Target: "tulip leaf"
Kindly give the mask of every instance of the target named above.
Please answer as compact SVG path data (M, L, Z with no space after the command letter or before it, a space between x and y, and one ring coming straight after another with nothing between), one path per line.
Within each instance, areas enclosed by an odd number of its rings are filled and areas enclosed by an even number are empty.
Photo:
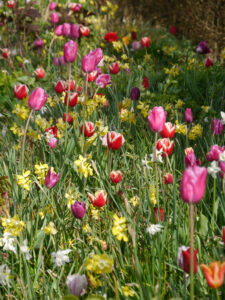
M73 295L66 295L62 297L61 300L79 300L79 298Z
M200 229L199 231L201 235L206 236L206 235L208 231L208 219L205 215L201 214L200 217Z
M84 300L105 300L105 298L103 296L94 294L89 296Z

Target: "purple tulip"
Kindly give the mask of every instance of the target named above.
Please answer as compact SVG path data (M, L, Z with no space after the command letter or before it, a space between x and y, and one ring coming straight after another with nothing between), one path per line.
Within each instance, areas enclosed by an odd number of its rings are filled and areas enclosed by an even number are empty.
M49 188L53 188L57 183L60 177L60 173L56 174L56 173L51 171L51 168L49 168L47 175L45 179L45 185Z
M140 91L138 87L135 87L131 89L131 93L130 96L132 100L139 100L140 96Z
M205 192L207 174L207 170L205 167L193 166L195 167L190 167L186 168L183 174L181 182L180 192L181 198L182 198L184 202L191 203L196 203L200 201L203 197Z
M62 31L63 25L58 25L55 29L54 31L55 35L60 36L63 34Z
M62 35L65 36L70 36L71 32L71 24L67 23L64 23L62 26Z
M56 56L54 59L53 57L53 64L57 66L58 64L59 66L59 60Z
M133 51L136 51L142 48L141 43L139 41L136 41L132 42L131 46Z
M196 47L196 52L200 54L206 54L210 53L210 50L207 43L205 42L207 41L202 41L201 43L200 41Z
M72 206L71 204L71 209L73 214L75 218L80 219L82 219L83 218L86 211L86 208L84 203L82 202L80 202L76 201Z
M225 171L225 162L221 162L221 160L218 165L221 170L221 172L219 173L222 179L223 177L224 179Z
M37 87L30 95L28 100L28 104L30 108L35 110L36 111L40 110L45 103L48 97L47 93L41 88L39 87Z
M70 63L74 62L76 58L78 48L77 43L77 42L72 41L71 39L69 42L65 43L64 48L64 56L65 62Z
M55 12L51 14L51 23L56 24L59 22L59 17L58 13Z
M34 42L34 46L37 47L42 48L44 45L44 43L42 39L38 39L40 40L35 40Z
M217 145L212 145L209 152L207 152L206 156L207 160L211 162L214 161L218 161L219 159L219 155L225 150L225 146L220 147L216 144Z
M185 164L186 168L189 167L193 167L197 165L197 162L196 157L194 153L190 153L186 155L185 156Z
M193 116L191 108L186 108L185 113L185 122L189 123L193 122Z
M96 80L96 85L100 87L100 88L104 88L111 83L110 80L110 75L108 74L102 74L98 76Z
M71 27L71 37L72 39L79 38L80 34L80 32L79 25L75 24L72 24Z
M222 124L220 119L213 119L211 125L211 130L214 136L215 135L221 135L221 134L223 131L223 124Z
M88 284L87 279L85 275L75 274L67 276L67 278L66 283L69 290L71 294L77 296L77 297L81 296L85 294L86 290Z
M53 10L57 7L57 3L55 2L50 2L49 6L49 10Z
M167 112L164 111L163 107L159 106L160 107L155 107L151 110L149 115L148 118L150 130L154 132L159 132L163 130L165 125Z

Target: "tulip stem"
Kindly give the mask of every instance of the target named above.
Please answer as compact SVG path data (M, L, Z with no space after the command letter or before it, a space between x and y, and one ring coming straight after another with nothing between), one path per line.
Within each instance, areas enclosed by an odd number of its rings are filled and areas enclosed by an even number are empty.
M50 60L51 50L53 43L56 38L56 36L54 35L50 43L48 53L48 60L47 73L49 71L50 65Z
M88 73L86 73L85 84L85 101L83 107L83 126L82 130L83 142L83 154L84 156L85 146L85 138L84 134L85 124L86 111L87 99L87 94L88 78Z
M193 207L193 203L190 203L190 299L193 300L194 300L194 221L193 212L194 214Z
M211 227L212 225L212 231L214 231L214 227L215 221L214 223L215 213L215 204L216 190L216 179L214 179L213 186L213 206L212 215L212 219L211 223L212 221Z
M155 171L156 183L156 200L158 203L158 177L157 162L157 147L156 149L157 141L157 132L155 132L155 141L154 156Z
M65 137L64 149L66 150L68 135L67 131L68 115L68 109L70 98L70 87L71 71L71 63L69 63L68 66L68 79L69 77L68 82L69 80L68 87L68 92L67 96L66 109L66 120Z
M29 116L28 117L24 132L23 140L22 141L22 150L21 165L21 170L23 173L24 158L24 154L26 137L28 126L33 112L33 108L30 112Z

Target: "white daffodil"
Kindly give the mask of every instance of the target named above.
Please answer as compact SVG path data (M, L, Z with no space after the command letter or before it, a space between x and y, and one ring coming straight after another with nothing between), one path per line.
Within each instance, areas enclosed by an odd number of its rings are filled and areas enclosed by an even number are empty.
M146 230L150 235L154 235L159 232L163 229L163 226L160 224L154 224L150 225L149 228L148 226Z
M0 285L8 285L9 287L9 283L10 273L11 271L10 270L6 264L2 264L1 266L0 264Z
M156 162L154 161L162 163L163 161L162 157L163 151L163 149L160 149L159 152L156 148L156 161L155 158L154 150L155 152L155 147L153 147L153 152L154 153L150 154L151 160L152 162Z
M221 122L224 126L225 124L225 112L220 111L222 112L220 112L221 116Z
M69 262L69 259L68 254L73 250L69 249L66 249L68 250L60 250L56 252L54 252L51 254L53 263L54 263L54 267L63 266L64 264Z
M5 251L9 251L7 250L14 252L16 255L15 239L12 235L11 233L7 232L6 231L3 235L3 238L0 239L0 246L3 246L3 250Z
M30 250L28 246L27 245L27 240L24 240L22 247L21 245L20 248L21 253L25 254L26 260L30 260L32 256L29 252Z
M219 161L224 162L225 162L225 151L223 151L219 156Z
M218 172L222 170L218 167L218 163L217 161L213 161L211 164L211 166L207 168L208 173L209 173L215 180Z

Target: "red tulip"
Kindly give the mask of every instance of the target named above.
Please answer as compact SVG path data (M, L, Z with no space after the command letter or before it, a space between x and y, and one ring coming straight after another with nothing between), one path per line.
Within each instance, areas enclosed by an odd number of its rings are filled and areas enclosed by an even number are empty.
M167 113L164 111L163 107L159 106L161 107L155 107L151 110L149 115L148 118L150 130L156 132L160 132L164 129L164 125L166 121L166 117Z
M144 77L143 80L142 84L145 89L149 89L150 86L149 81L147 77Z
M109 67L110 73L113 74L117 74L120 70L120 68L118 62L116 62L112 63Z
M145 47L143 48L148 47L150 46L150 39L147 37L143 37L141 40L142 47Z
M215 261L210 263L209 268L207 265L203 264L200 265L203 271L207 281L208 285L212 288L218 288L222 285L224 281L225 267L225 261L221 264L219 261Z
M222 231L222 238L225 246L225 226L223 226Z
M164 183L167 184L172 184L173 182L173 177L171 173L166 173L164 176Z
M17 84L19 85L15 85L14 88L14 94L15 98L19 99L23 99L27 97L29 91L26 85L24 84Z
M206 58L205 63L205 67L208 67L213 66L213 62L210 58Z
M183 246L179 248L178 253L178 263L179 267L185 271L186 273L190 273L190 247L188 248L184 246ZM194 274L198 273L197 272L197 257L198 249L196 249L193 253L194 258L193 256L194 263L193 261L194 267Z
M80 28L80 32L82 36L86 36L86 38L89 34L90 33L90 29L86 26L81 26Z
M77 103L78 97L78 93L74 92L75 93L70 93L69 103L68 106L70 107L74 107ZM64 104L67 105L67 103L68 93L66 93L64 100Z
M16 4L16 1L12 0L8 0L7 2L7 6L10 8L14 8Z
M28 104L30 108L35 110L36 111L40 110L45 103L48 97L47 93L41 88L39 87L37 87L31 94L29 97L28 102Z
M155 216L155 220L158 221L158 214L160 218L160 221L163 221L164 219L164 210L161 208L157 209L156 207L152 208L154 209Z
M74 81L72 80L70 80L70 91L74 91L75 87ZM65 90L69 90L69 80L67 80L65 84Z
M57 134L58 130L56 125L52 127L46 129L45 132L50 134L54 137L57 138Z
M54 88L56 93L63 93L65 90L65 82L63 80L59 80L55 85L55 87Z
M175 26L171 26L169 30L172 35L176 35L177 33L177 28Z
M88 74L88 82L94 82L96 79L98 75L98 71L96 70L92 71L92 72Z
M107 195L106 191L102 190L96 191L94 195L90 193L88 193L88 196L92 203L94 207L103 207L105 204L107 199Z
M35 76L39 79L46 77L45 76L45 72L43 68L37 68L34 72Z
M73 121L73 119L70 115L69 113L68 115L67 122L70 123L74 122ZM63 111L63 120L65 123L66 117L66 115Z
M131 35L132 40L135 40L137 35L136 32L137 31L133 31L132 30Z
M122 134L114 132L113 130L112 132L108 132L107 135L107 142L108 148L113 149L111 150L115 150L120 149L125 141L125 140Z
M167 153L168 156L170 156L173 150L174 145L174 141L170 141L170 139L166 138L162 139L159 139L157 142L156 146L157 150L161 150L162 148L163 152L162 156L165 157Z
M9 58L11 54L10 50L7 48L5 48L1 50L2 52L3 57L5 58Z
M189 154L195 153L194 152L194 151L192 147L189 147L185 149L185 156Z
M161 130L160 134L163 138L167 138L172 139L175 133L175 125L173 126L170 122L166 122L164 125L164 127L162 131Z
M117 36L116 32L109 32L105 35L104 40L108 42L113 42L117 40L118 40L118 36Z
M91 122L85 122L84 132L84 136L86 137L90 137L94 134L96 130L96 126ZM83 123L80 127L80 132L82 135L83 131Z
M122 175L121 171L117 170L119 171L112 171L110 174L110 179L112 182L113 183L120 183L122 180Z

